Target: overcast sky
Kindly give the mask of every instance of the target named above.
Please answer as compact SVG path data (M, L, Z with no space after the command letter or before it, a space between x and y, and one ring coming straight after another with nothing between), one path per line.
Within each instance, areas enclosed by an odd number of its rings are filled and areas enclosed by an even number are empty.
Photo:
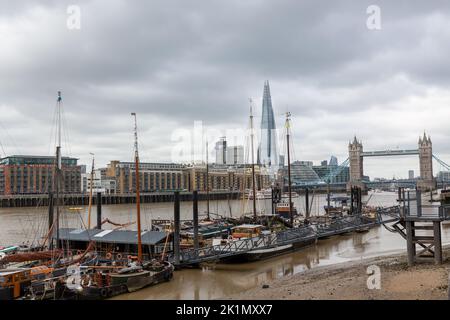
M132 161L133 124L130 112L138 113L139 136L142 161L171 161L175 145L176 130L193 130L195 121L202 121L204 127L224 133L228 130L248 128L249 96L254 99L255 121L259 126L264 81L269 79L277 126L282 127L286 110L292 113L295 159L318 162L335 154L340 162L348 157L347 143L355 135L362 140L365 150L417 148L418 137L425 131L431 135L434 153L450 164L449 120L450 116L450 5L447 1L331 1L238 0L120 1L4 1L0 1L0 140L3 154L53 154L54 120L56 91L63 91L65 123L64 154L80 158L80 163L90 163L90 152L95 153L98 165L103 166L113 159ZM418 157L366 159L365 173L371 176L406 177L408 168L418 170ZM381 11L381 31L367 28L367 6L377 4ZM81 11L80 29L68 29L68 5L78 5ZM442 169L435 163L435 171Z

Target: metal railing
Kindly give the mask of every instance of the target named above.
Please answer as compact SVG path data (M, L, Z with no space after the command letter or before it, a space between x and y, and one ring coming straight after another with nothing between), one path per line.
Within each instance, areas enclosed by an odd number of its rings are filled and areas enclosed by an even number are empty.
M210 261L216 261L233 256L238 256L256 249L267 249L280 246L297 243L305 243L327 237L331 236L359 230L362 228L372 227L384 223L400 219L398 207L392 207L392 208L380 210L380 214L389 213L389 220L383 220L378 217L374 219L359 215L349 216L337 218L326 224L314 224L288 229L272 234L264 234L257 237L228 241L224 241L224 244L212 245L196 249L192 248L180 251L179 264L184 265L195 264ZM175 262L175 256L172 253L169 257L170 262Z

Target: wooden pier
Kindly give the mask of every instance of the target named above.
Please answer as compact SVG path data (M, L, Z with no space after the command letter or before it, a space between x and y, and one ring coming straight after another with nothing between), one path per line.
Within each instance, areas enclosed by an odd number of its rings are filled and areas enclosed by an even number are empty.
M398 195L401 216L398 222L393 225L394 228L407 242L408 265L412 266L417 262L434 260L435 264L442 264L443 259L442 252L441 223L446 220L450 220L450 205L446 204L436 205L424 205L422 202L422 192L418 190L412 191L406 191L402 188L399 188Z
M48 206L49 202L49 194L31 194L29 195L22 195L0 196L0 208L29 207ZM129 194L103 194L101 198L102 204L106 205L119 204L130 204L136 202L136 195L131 193ZM174 192L154 192L152 193L141 193L140 198L142 203L173 202L174 200ZM89 205L89 193L83 194L66 194L62 195L64 205L75 206ZM210 200L226 200L239 199L242 194L238 191L209 191ZM192 192L180 192L180 201L192 201ZM199 192L198 195L199 200L206 200L206 192ZM93 197L93 204L97 204L97 198Z

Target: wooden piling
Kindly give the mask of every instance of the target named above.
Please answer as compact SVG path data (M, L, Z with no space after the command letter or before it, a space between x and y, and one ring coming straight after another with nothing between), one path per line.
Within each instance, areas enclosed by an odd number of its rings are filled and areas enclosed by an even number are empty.
M102 196L101 192L97 192L97 224L96 229L101 229L102 223Z
M441 222L439 221L435 221L433 222L434 240L434 253L435 263L438 264L442 264L443 259L442 258L442 252L441 233Z
M192 195L193 195L193 222L194 242L194 249L198 249L199 247L198 227L198 192L195 190Z
M173 239L174 257L174 261L175 265L179 265L180 263L180 194L177 190L174 194L174 235Z
M408 266L413 266L415 262L416 250L416 246L414 240L415 231L414 228L414 222L412 221L405 221L406 225L407 243L407 248Z
M309 219L309 190L307 187L305 190L305 208L306 206L305 213L305 218L308 219Z

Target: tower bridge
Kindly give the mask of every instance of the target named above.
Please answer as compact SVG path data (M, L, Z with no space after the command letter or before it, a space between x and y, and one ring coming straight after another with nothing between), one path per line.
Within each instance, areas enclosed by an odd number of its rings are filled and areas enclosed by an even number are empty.
M347 185L347 189L349 189L353 186L357 186L365 190L367 187L366 182L362 180L364 176L363 165L363 161L364 157L389 156L419 155L420 171L420 177L417 183L417 188L420 190L430 190L436 188L436 181L433 175L433 166L432 162L433 158L431 138L424 133L423 137L419 137L418 145L418 149L396 150L364 151L363 148L362 142L357 140L355 135L353 142L349 142L348 148L349 154L350 180Z

